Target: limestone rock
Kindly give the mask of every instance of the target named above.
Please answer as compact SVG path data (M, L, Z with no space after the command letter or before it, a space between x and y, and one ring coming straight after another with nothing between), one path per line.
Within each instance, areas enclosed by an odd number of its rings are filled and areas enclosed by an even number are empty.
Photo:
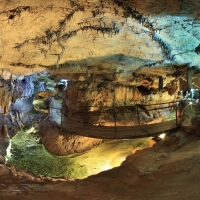
M130 74L135 71L148 71L153 74L158 74L158 68L163 67L167 69L175 64L185 64L191 66L199 66L199 17L198 13L199 5L198 1L192 1L188 7L188 1L181 2L181 7L179 1L159 2L145 0L141 2L139 1L125 1L120 0L116 1L112 0L106 1L102 0L88 1L73 1L69 0L51 1L51 5L47 0L34 2L27 0L25 3L21 0L16 2L12 1L2 0L0 7L1 14L0 19L1 34L0 41L1 68L9 72L2 72L3 76L8 78L14 74L28 74L48 69L55 74L84 81L88 75L98 72L120 73L117 80L122 81L131 79Z
M51 153L55 155L62 156L64 156L76 153L82 153L93 148L94 147L100 144L101 140L99 139L85 137L67 133L66 131L61 132L60 128L52 124L48 121L45 121L45 123L43 122L41 126L39 131L41 135L42 139L42 142L46 149Z
M71 112L74 112L78 110L77 107L78 91L76 88L72 87L68 88L63 92L63 98L66 105Z

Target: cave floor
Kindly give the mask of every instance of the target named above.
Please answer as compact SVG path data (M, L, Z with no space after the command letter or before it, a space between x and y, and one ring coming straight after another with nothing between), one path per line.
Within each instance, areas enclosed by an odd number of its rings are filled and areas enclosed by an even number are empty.
M136 153L130 156L123 162L121 166L100 173L81 180L77 180L73 179L69 180L57 180L52 181L48 180L41 181L36 179L32 181L28 181L22 176L15 174L7 174L7 176L1 176L0 183L0 200L17 200L21 199L34 200L34 199L41 200L51 199L58 200L70 199L75 200L118 200L122 199L131 200L135 199L140 200L158 200L162 199L167 200L190 200L200 199L200 192L199 188L200 176L200 138L193 136L188 136L185 134L178 132L173 134L164 140L154 144L152 148L145 149L136 151Z
M41 143L39 135L37 131L31 128L23 131L19 131L11 140L11 148L10 150L11 154L8 158L7 163L15 166L26 171L26 172L30 172L44 176L55 177L62 177L75 178L82 179L105 170L107 170L120 165L126 158L128 156L135 152L135 150L149 147L151 142L151 138L145 138L134 140L116 140L103 143L86 152L82 153L76 153L71 155L65 156L56 156L49 153Z

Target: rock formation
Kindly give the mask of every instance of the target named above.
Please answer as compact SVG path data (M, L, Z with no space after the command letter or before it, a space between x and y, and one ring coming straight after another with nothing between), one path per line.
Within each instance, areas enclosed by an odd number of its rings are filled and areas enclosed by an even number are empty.
M200 35L199 31L200 23L200 4L198 0L174 0L164 1L146 0L142 1L134 0L61 0L57 1L39 0L35 1L29 0L1 0L0 9L0 130L0 163L4 163L8 141L5 134L12 138L17 132L25 126L40 126L41 140L48 151L56 155L67 155L86 151L99 144L100 140L71 134L61 129L66 117L71 117L75 122L87 124L94 126L108 126L114 123L113 111L118 112L115 125L128 126L158 122L169 119L169 109L159 109L155 110L156 106L149 106L155 103L163 103L163 107L171 102L182 100L180 114L181 129L188 134L199 135L200 128L199 123L200 118L199 109L200 69ZM60 79L67 79L69 83L67 88L57 84ZM34 100L44 101L42 105L37 105L34 110ZM0 173L10 174L4 167L0 165ZM140 112L137 117L136 105Z

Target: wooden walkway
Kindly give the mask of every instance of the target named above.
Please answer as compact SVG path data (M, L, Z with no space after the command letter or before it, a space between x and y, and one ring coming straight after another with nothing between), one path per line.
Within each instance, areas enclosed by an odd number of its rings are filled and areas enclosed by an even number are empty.
M176 131L179 127L176 122L177 122L175 118L175 120L167 121L159 123L151 124L147 125L133 126L97 126L85 125L81 123L74 122L74 120L69 118L70 117L65 117L63 121L62 128L67 131L74 134L95 138L108 139L130 139L146 137L155 136L164 133L171 133Z

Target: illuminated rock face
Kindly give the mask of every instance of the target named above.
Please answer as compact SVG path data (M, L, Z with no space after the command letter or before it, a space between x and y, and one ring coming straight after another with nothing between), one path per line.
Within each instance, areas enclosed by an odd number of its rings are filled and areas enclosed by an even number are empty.
M31 108L34 94L45 90L44 81L33 79L39 75L46 76L52 75L70 80L72 85L63 94L65 104L71 112L81 111L82 106L93 106L90 111L95 111L102 107L122 106L133 106L137 104L144 104L179 100L178 91L183 89L187 91L186 83L187 79L187 68L195 68L191 83L198 88L200 87L199 69L200 65L200 17L199 13L200 7L199 0L158 0L145 0L141 1L135 0L128 1L120 0L58 0L25 0L1 0L0 7L0 108L1 117L0 128L6 123L10 137L14 135L19 127L28 120L27 113ZM43 145L48 151L59 156L84 152L99 144L100 139L87 138L62 132L46 120L40 128ZM181 123L186 133L194 133L198 135L200 130L198 112L199 108L191 109L184 113L185 120ZM7 138L0 131L0 164L5 162L6 149L8 142ZM120 114L116 125L133 125L132 121L136 121L137 117L127 116ZM110 116L93 116L93 121L102 125L110 125ZM8 171L0 166L0 176L7 175ZM138 155L139 161L144 156ZM13 108L18 111L13 113ZM106 170L110 165L105 165ZM135 168L131 165L131 170ZM123 177L125 173L120 173Z
M138 76L138 77L128 82L120 82L108 80L91 80L87 83L79 81L70 83L67 89L63 93L63 98L66 105L71 112L84 111L84 107L91 107L90 111L96 111L100 108L106 107L132 106L136 104L149 104L165 102L169 102L179 100L178 94L178 90L180 89L179 79L171 76L163 78L163 84L162 88L159 88L159 78L155 76L147 76L149 77L142 76Z
M116 73L122 70L124 75L129 77L133 71L143 71L153 65L152 73L156 73L155 66L160 67L162 66L167 67L173 65L186 64L189 66L199 66L200 57L199 52L200 37L198 29L199 27L199 16L198 11L200 7L198 1L193 0L189 6L187 1L163 1L158 2L153 0L149 1L123 1L119 0L99 1L63 1L33 1L28 0L25 3L21 0L17 2L2 0L0 7L0 25L1 29L0 42L1 68L20 73L31 73L36 70L40 70L47 68L61 76L70 76L69 73L77 73L78 80L85 80L87 75L91 73L106 72L112 72ZM27 67L25 70L20 67ZM71 78L75 78L72 74Z
M40 127L40 132L43 144L47 150L49 152L55 155L60 156L64 156L76 153L81 153L91 149L101 143L101 139L91 138L81 136L73 134L70 134L64 131L62 131L57 127L53 125L48 121L45 121Z
M162 101L172 101L177 99L178 90L182 89L180 85L180 77L184 83L187 79L187 67L194 67L195 71L192 82L196 87L200 87L199 77L200 49L200 37L199 30L200 22L199 13L200 3L194 0L189 4L187 0L180 1L176 0L166 1L162 0L158 2L154 0L134 1L111 0L107 1L102 0L84 1L80 0L76 1L69 0L51 1L39 1L26 0L12 1L2 0L0 6L0 73L2 80L0 91L0 99L1 113L7 114L11 105L23 113L30 102L23 106L19 99L24 96L29 97L45 89L42 81L34 82L30 81L27 77L38 76L39 71L46 75L56 75L60 78L65 78L75 82L75 87L64 92L64 101L70 111L79 111L81 106L119 106L134 105L138 103L150 103Z

